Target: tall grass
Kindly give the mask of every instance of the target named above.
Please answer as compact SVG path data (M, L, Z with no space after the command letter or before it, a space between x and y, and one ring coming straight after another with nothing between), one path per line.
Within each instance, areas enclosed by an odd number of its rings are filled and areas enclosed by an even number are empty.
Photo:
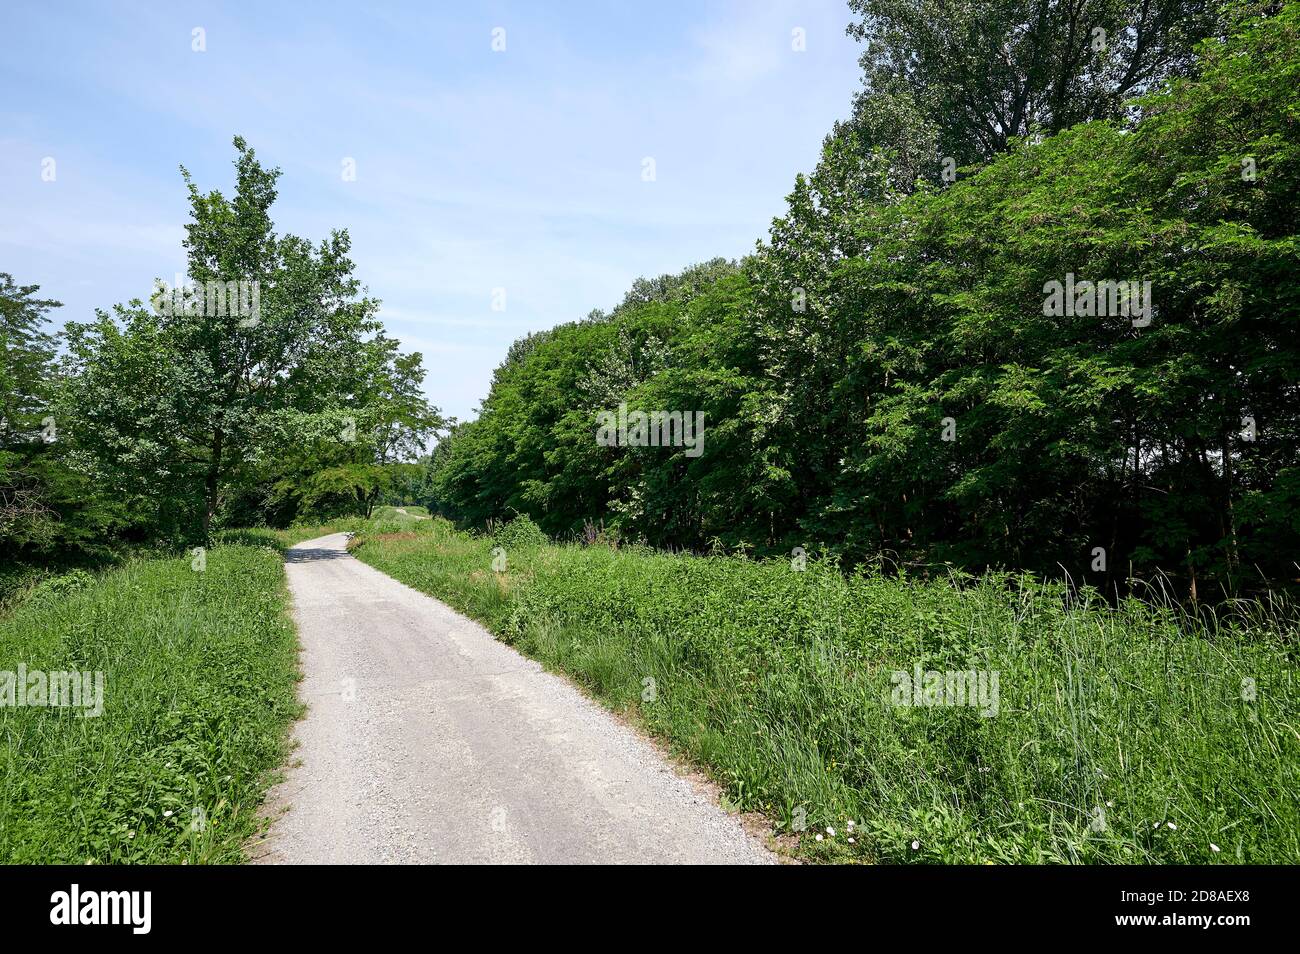
M83 718L71 710L41 707L0 707L0 860L12 863L206 863L239 861L243 842L258 826L256 814L271 772L285 757L285 731L295 715L296 637L288 618L281 560L265 548L230 546L209 550L205 570L196 573L189 558L139 559L59 592L35 593L0 622L0 670L101 671L105 674L103 715Z
M890 862L1205 863L1300 862L1300 714L1292 676L1296 650L1294 612L1281 604L1239 603L1214 614L1189 615L1169 605L1130 600L1117 607L1059 585L1007 575L927 581L840 570L811 561L801 573L789 563L531 543L506 549L506 571L492 571L494 539L463 536L439 520L397 535L363 535L359 558L477 618L521 650L576 678L608 705L631 712L683 754L707 767L737 805L766 812L812 859ZM997 671L1000 697L997 715L985 718L975 709L891 705L891 673L924 669Z
M342 517L325 523L313 524L309 523L297 524L287 529L275 530L262 528L225 531L235 538L277 547L282 550L302 542L338 532L356 532L367 530L373 533L395 533L411 529L420 524L430 522L426 508L412 505L401 508L386 505L376 507L369 519L358 517Z

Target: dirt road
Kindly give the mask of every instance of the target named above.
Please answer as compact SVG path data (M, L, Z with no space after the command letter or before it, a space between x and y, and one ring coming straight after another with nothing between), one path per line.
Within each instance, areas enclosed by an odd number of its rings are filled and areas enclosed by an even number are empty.
M678 776L651 745L559 677L493 639L481 626L346 554L344 533L299 544L287 553L288 578L304 653L301 697L310 710L294 731L299 742L285 782L272 791L271 808L287 810L255 853L265 863L660 863L769 863L775 860L696 784Z

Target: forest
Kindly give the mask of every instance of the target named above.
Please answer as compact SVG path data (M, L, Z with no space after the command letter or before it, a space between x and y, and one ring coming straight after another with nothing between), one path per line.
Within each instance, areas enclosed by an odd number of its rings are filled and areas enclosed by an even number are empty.
M1066 43L1078 24L1034 19L1006 49L979 49L980 39L1012 33L1022 4L971 3L936 27L931 5L859 0L867 88L826 140L818 168L797 180L770 237L739 263L719 259L633 286L619 306L514 342L475 421L456 425L427 460L419 501L468 527L524 513L558 539L599 531L665 548L770 555L802 548L846 561L912 568L1012 568L1123 591L1131 578L1166 578L1184 599L1204 599L1293 585L1300 532L1300 399L1298 245L1296 5L1087 4L1100 47ZM593 441L599 415L621 407L703 414L706 452ZM1053 15L1071 18L1077 5L1061 4Z

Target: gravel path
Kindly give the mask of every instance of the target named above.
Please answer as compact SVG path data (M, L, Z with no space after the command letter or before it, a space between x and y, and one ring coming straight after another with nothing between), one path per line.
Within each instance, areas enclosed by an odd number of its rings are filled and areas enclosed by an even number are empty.
M346 534L337 534L298 544L285 558L303 652L300 696L310 709L294 731L299 744L284 782L271 792L270 810L288 809L253 853L262 863L770 863L776 860L692 782L677 775L653 747L574 687L496 640L481 626L346 554Z

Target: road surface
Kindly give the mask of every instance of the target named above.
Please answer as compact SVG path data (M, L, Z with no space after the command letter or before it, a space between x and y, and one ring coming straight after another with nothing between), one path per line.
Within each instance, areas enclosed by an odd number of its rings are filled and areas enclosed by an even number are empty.
M300 696L310 709L294 729L298 743L284 782L274 788L268 804L275 819L268 838L252 850L262 863L767 863L776 860L696 783L679 776L649 743L561 678L499 642L478 624L348 555L345 533L298 544L285 557L303 655Z

